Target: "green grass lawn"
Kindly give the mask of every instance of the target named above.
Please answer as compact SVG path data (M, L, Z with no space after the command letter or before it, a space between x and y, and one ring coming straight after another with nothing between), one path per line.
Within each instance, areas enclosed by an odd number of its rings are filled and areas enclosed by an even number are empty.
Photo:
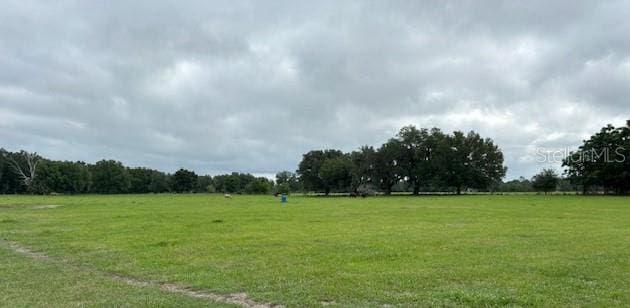
M621 197L508 195L389 197L354 199L341 197L325 198L290 196L288 205L282 205L272 196L235 196L230 200L218 195L129 195L125 196L0 196L0 238L46 254L50 260L44 260L13 252L5 245L0 247L0 306L64 306L85 305L174 306L217 305L221 304L165 292L155 287L130 286L114 278L114 274L142 280L169 283L219 294L244 293L257 302L280 304L289 307L332 305L349 306L630 306L630 199ZM64 205L56 208L42 208L41 205Z

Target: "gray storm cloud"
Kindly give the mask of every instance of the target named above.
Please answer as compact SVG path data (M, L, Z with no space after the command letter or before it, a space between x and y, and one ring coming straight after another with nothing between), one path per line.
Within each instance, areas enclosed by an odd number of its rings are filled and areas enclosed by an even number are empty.
M304 151L322 148L357 149L361 144L379 145L405 124L454 130L474 130L494 139L505 152L509 178L531 175L543 167L535 158L535 147L554 149L572 147L607 123L619 125L625 122L630 90L630 26L627 20L630 2L560 1L487 1L382 2L212 1L58 1L52 2L0 1L0 146L10 150L25 149L56 159L95 161L105 157L168 171L184 166L205 174L235 171L269 174L282 170L294 170Z

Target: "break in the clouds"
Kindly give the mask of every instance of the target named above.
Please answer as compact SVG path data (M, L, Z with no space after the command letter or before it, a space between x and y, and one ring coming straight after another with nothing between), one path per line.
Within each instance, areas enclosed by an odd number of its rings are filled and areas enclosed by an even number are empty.
M629 118L630 76L630 2L626 1L378 1L41 1L0 1L0 146L11 150L24 149L57 159L95 161L105 157L168 171L183 167L210 174L229 171L270 174L280 170L294 170L304 151L323 148L356 149L362 144L379 145L405 124L449 130L474 130L494 139L506 155L509 177L530 176L544 166L536 162L535 147L558 148L572 147L607 123L619 125Z

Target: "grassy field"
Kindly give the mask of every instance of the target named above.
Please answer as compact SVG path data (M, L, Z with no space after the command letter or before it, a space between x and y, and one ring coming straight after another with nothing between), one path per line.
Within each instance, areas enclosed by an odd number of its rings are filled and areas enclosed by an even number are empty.
M50 197L0 196L0 305L9 306L230 306L220 301L165 290L164 284L216 294L246 293L252 301L295 307L331 305L349 306L628 306L630 300L630 199L621 197L508 195L392 197L377 197L364 199L299 197L290 195L287 206L270 196L235 196L230 200L217 195L128 195L124 196L54 196ZM126 283L125 279L148 283Z

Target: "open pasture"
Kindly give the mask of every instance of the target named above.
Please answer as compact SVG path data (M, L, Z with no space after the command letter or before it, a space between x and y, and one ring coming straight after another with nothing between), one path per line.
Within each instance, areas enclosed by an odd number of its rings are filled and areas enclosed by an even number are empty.
M630 303L630 199L621 197L548 196L528 195L408 196L361 198L289 196L289 204L283 205L273 196L235 196L229 200L220 195L200 194L164 195L63 196L0 196L0 306L97 306L101 305L160 306L225 306L282 305L286 307L322 306L326 305L371 307L404 306L617 306Z

